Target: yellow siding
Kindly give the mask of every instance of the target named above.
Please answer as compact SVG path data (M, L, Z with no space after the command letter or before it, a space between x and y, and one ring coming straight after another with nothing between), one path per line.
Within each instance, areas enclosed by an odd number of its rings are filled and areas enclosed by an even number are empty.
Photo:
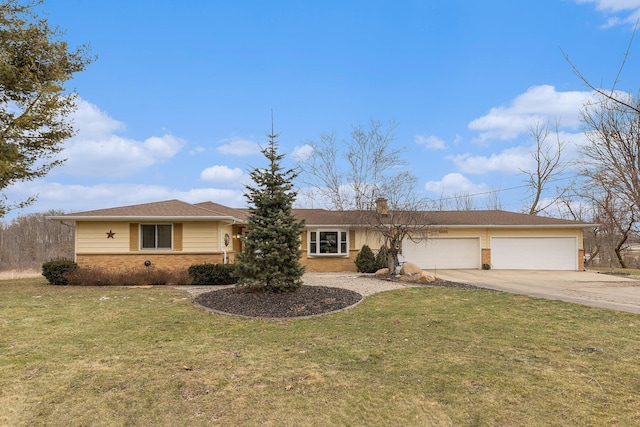
M371 228L361 228L356 230L355 235L355 245L350 248L359 251L364 244L368 245L371 249L375 251L379 249L383 245L384 241L382 235Z
M583 234L581 229L571 228L464 228L431 227L424 234L432 238L461 237L480 237L481 241L481 249L490 249L490 238L493 236L513 236L517 237L536 236L542 236L557 237L570 236L578 238L578 248L583 249ZM383 241L380 234L371 229L358 229L356 233L355 244L355 248L359 250L365 244L369 245L372 250L376 250L382 245Z
M582 229L570 228L559 228L533 229L527 228L525 229L489 229L491 237L495 236L499 237L503 236L530 237L536 236L545 237L578 237L578 249L583 249L583 236ZM482 246L487 248L488 246Z
M188 222L183 223L182 232L183 241L182 250L184 252L204 252L221 251L219 240L220 223L216 222Z
M129 252L130 248L129 229L129 223L121 222L77 222L76 227L77 253L116 253ZM114 232L113 238L107 238L107 231Z
M234 248L233 227L232 225L225 225L221 227L220 235L221 249L221 250L230 251L232 251ZM225 245L224 241L225 235L229 235L229 244Z

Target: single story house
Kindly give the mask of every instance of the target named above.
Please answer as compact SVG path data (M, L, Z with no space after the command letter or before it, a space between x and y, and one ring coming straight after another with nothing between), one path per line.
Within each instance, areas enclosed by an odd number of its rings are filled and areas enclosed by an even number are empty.
M192 204L177 200L157 202L52 216L49 219L75 224L75 260L79 266L116 270L139 268L147 264L166 269L185 268L193 264L233 262L236 253L241 251L242 243L239 237L246 232L248 210L237 209L210 202ZM421 212L427 224L422 233L402 242L401 257L403 261L412 262L427 270L450 269L514 269L583 270L583 229L594 225L581 222L495 210L473 210L469 211L439 211ZM354 261L363 244L367 244L375 251L380 247L381 236L367 224L358 223L350 213L317 209L294 209L295 217L305 220L305 231L301 234L302 262L307 271L357 271Z

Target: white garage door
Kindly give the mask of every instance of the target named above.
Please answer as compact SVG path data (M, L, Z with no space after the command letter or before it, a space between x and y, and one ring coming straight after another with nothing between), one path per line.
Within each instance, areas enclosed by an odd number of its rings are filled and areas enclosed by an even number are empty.
M573 237L491 237L491 265L493 269L518 269L561 270L577 270L577 239Z
M479 238L428 238L415 241L408 239L403 240L402 253L405 261L414 263L423 269L431 270L442 269L476 269L480 268L481 256Z

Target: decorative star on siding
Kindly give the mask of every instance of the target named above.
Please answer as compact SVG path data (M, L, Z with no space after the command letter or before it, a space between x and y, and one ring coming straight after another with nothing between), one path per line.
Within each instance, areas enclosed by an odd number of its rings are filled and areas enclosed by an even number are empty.
M107 237L107 238L111 238L114 239L114 235L117 234L111 230L110 229L107 233L106 231Z

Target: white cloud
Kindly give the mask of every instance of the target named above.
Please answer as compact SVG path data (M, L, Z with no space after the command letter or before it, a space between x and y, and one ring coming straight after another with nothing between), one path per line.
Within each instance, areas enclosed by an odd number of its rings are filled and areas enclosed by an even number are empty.
M132 183L87 185L65 184L38 180L30 182L21 182L8 187L5 192L9 200L24 200L30 196L38 194L38 200L31 206L25 209L13 211L4 219L8 220L17 215L34 212L43 212L54 209L69 212L74 212L174 199L178 199L191 203L211 201L233 207L244 207L246 203L242 190L210 188L195 188L187 190L180 190L165 186Z
M222 154L238 156L246 156L250 155L259 154L261 151L259 144L252 141L237 137L233 137L222 140L223 144L216 148L217 151Z
M292 155L293 159L298 162L303 162L309 159L313 151L313 147L309 144L306 144L302 146L295 146Z
M466 153L454 156L448 156L447 159L452 160L460 172L468 174L484 174L490 172L501 172L511 174L518 174L522 169L526 170L534 166L534 162L531 156L529 147L520 146L506 149L499 153L494 153L489 156L473 156L469 153Z
M182 139L167 134L160 137L153 136L141 141L116 135L113 133L124 129L124 125L101 111L94 105L80 99L77 111L73 115L73 121L78 133L66 142L61 156L68 159L58 172L79 176L99 176L118 177L130 175L138 172L142 169L171 158L177 154L185 143Z
M629 10L640 9L640 0L575 0L579 4L592 3L596 5L596 9L603 11L617 12Z
M441 196L470 193L468 194L475 194L489 191L489 187L485 184L475 184L463 175L459 173L451 173L446 175L439 181L430 181L426 183L424 187L427 191L435 193Z
M80 137L74 137L67 143L63 154L68 160L60 170L65 173L78 176L102 176L117 177L128 176L154 164L172 158L181 148L186 143L182 139L169 135L148 138L142 142L114 135L106 135L100 139L84 139Z
M557 92L554 86L546 85L530 87L525 93L518 96L506 107L493 107L488 114L472 121L469 125L470 130L480 131L477 142L485 142L492 139L507 140L516 138L520 135L529 131L529 127L537 121L548 119L553 121L558 119L561 127L577 128L580 123L580 111L587 100L592 96L592 92L578 91Z
M640 17L640 0L574 0L579 4L591 3L595 5L596 9L607 14L618 14L622 13L626 16L618 17L609 17L603 27L607 28L619 25L628 24L635 25Z
M236 184L240 182L244 174L240 168L234 168L232 169L223 165L216 165L205 169L201 172L200 177L201 180L218 184Z
M100 110L97 106L79 98L77 104L77 109L72 115L73 122L78 131L78 136L84 139L90 139L99 138L117 131L121 131L125 129L125 124L110 117L104 112Z
M416 135L414 140L417 144L424 145L427 149L438 150L446 149L446 145L444 141L436 136L432 135L428 136L420 135Z

